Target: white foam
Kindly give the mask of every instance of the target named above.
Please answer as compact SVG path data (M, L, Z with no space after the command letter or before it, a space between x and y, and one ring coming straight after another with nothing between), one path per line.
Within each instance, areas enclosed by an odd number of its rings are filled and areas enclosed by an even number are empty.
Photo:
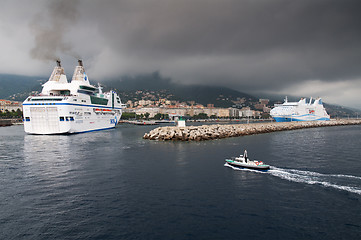
M349 175L337 174L325 174L309 171L305 171L293 169L285 169L273 167L267 172L270 174L277 177L290 181L309 184L314 185L318 184L325 187L329 187L354 193L361 195L361 187L350 186L343 184L337 182L344 181L347 179L361 180L361 177ZM361 186L360 181L355 185Z
M360 179L361 181L361 177L357 176L350 175L338 174L325 174L309 171L305 171L293 169L287 169L287 171L296 173L304 175L314 176L325 177L332 177L347 178ZM281 169L279 168L275 168L274 166L274 169Z
M350 178L357 179L361 180L361 177L350 175L336 174L331 175L329 176L337 177Z
M249 169L234 167L225 162L224 166L229 167L235 170L248 171L260 173L267 173L273 176L290 181L300 183L304 183L312 185L320 185L326 187L332 188L349 192L361 195L361 182L358 180L361 180L361 177L357 176L350 175L336 174L325 174L309 171L300 170L294 169L284 169L275 167L271 167L271 169L266 172L264 171L260 171ZM355 181L349 184L349 186L339 182L344 182L351 179ZM351 184L356 185L352 187Z

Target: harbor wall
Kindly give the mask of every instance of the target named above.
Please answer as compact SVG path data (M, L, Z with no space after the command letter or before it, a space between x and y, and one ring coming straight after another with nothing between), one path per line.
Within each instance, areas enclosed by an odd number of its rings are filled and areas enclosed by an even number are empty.
M12 124L11 120L4 119L0 119L0 127L5 126L11 126Z
M212 125L193 126L179 127L159 127L152 130L148 133L145 133L143 137L145 139L165 141L169 140L180 141L199 141L217 139L242 136L256 134L267 133L279 131L295 130L297 129L321 127L333 126L352 125L361 124L361 119L352 119L354 120L345 119L343 120L319 121L297 122L274 122L262 123L240 124L218 125L220 124Z

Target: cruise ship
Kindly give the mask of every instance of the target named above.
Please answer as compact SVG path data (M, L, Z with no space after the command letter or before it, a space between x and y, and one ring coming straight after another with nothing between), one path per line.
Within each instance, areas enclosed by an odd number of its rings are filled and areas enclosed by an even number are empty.
M304 121L325 121L330 120L330 116L327 113L323 105L321 98L316 98L312 104L312 97L307 104L305 97L297 102L288 102L287 96L283 104L275 104L275 107L270 111L270 115L274 118L276 122Z
M89 132L114 128L117 124L122 114L123 105L120 98L115 91L112 91L103 93L100 85L96 87L90 84L88 77L85 72L82 61L78 59L78 66L76 66L71 82L68 81L60 61L58 61L48 81L43 86L42 92L35 96L29 96L23 103L24 131L29 134L68 134Z

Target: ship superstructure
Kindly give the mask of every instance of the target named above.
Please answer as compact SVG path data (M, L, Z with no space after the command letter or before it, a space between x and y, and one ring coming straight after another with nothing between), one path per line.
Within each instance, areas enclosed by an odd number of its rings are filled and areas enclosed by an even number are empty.
M79 60L74 72L71 82L68 81L60 61L57 61L57 65L54 69L48 81L43 86L42 92L38 95L34 96L29 96L23 103L24 127L25 132L31 134L65 134L87 132L114 128L117 124L122 114L123 105L119 97L115 91L103 93L101 87L96 87L90 84L87 74L85 72L82 61Z
M304 121L319 121L323 120L325 121L330 120L330 116L327 113L323 105L321 98L316 98L312 103L312 97L307 104L305 97L297 102L288 102L287 96L283 104L275 104L275 107L270 111L270 115L274 118L276 122Z

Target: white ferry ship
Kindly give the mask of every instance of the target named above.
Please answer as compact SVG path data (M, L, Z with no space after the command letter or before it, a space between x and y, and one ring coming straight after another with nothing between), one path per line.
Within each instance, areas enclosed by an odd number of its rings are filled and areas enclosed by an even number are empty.
M286 96L284 104L275 104L275 108L270 111L270 115L274 118L276 122L304 121L318 121L322 120L325 121L330 120L330 117L327 113L323 105L321 98L317 98L312 104L312 97L307 104L306 99L302 99L298 102L288 102L287 98Z
M81 60L79 60L74 72L71 83L68 81L63 68L61 66L60 61L57 61L57 65L54 69L49 79L43 86L42 92L38 95L34 96L29 96L23 103L24 129L26 133L33 134L64 134L79 133L109 129L116 126L122 114L123 104L114 90L103 94L100 84L98 88L90 84Z

